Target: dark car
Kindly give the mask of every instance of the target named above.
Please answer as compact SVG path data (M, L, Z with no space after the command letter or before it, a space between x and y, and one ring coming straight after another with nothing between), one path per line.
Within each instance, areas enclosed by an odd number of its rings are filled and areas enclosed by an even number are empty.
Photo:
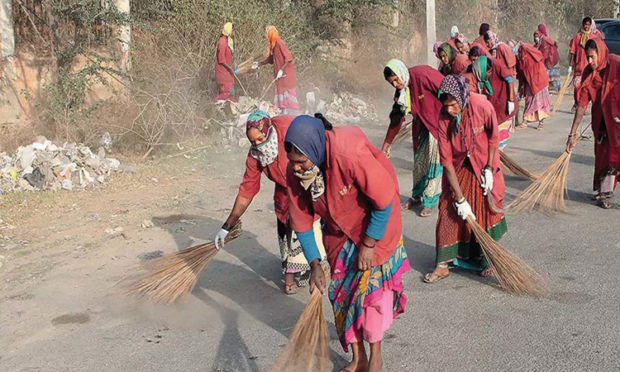
M620 55L620 21L619 19L602 22L599 27L599 20L596 21L598 30L603 34L603 38L611 53L618 54Z

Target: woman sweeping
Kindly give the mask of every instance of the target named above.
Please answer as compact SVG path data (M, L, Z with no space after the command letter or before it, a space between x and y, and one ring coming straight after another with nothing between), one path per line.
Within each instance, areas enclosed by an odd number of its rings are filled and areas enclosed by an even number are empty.
M539 24L537 29L534 33L534 45L540 50L544 57L544 63L547 70L550 81L549 85L551 89L553 89L558 92L561 88L562 83L561 80L561 75L559 62L560 60L557 42L548 36L546 26L543 24Z
M492 58L499 60L501 60L506 67L514 71L517 62L516 57L509 46L503 42L500 41L498 37L495 33L491 31L486 31L488 32L484 35L484 39L487 47L491 54Z
M576 143L578 134L577 130L585 114L588 104L592 103L592 119L591 124L595 140L595 163L593 189L598 193L595 197L599 206L605 209L613 207L609 200L618 182L618 173L620 169L620 123L620 89L620 56L610 54L607 47L602 39L596 38L586 42L585 52L588 63L583 72L583 77L578 95L579 101L567 143L567 151L572 151Z
M409 209L418 204L422 204L421 217L428 217L432 215L432 210L438 202L441 192L441 183L442 167L440 163L437 135L437 121L441 107L437 96L443 75L436 70L429 66L417 66L407 69L403 62L392 58L384 69L384 78L396 89L392 111L390 115L390 122L382 150L388 154L391 143L400 130L406 116L409 112L413 117L412 136L414 147L413 185L412 196L405 204L404 208Z
M582 75L585 68L588 64L585 53L585 45L587 41L595 37L602 38L601 34L595 28L595 24L591 17L585 17L582 21L582 25L580 30L573 38L570 42L570 60L569 71L574 73L573 85L574 87L574 96L575 102L573 108L573 112L577 107L577 100L578 102L577 92L579 92Z
M389 329L394 318L404 311L406 300L402 285L402 275L411 269L403 244L398 182L393 166L383 152L373 146L358 127L334 127L318 113L319 118L302 115L296 118L287 132L285 144L290 163L287 176L292 226L300 240L305 254L312 267L311 290L326 291L326 280L312 227L315 213L322 217L323 224L323 237L331 270L331 283L329 287L329 297L334 312L336 329L345 352L351 346L354 360L341 371L347 372L366 371L382 371L381 342L385 331ZM370 357L365 353L364 340L370 344Z
M489 59L485 56L481 56L475 60L464 75L469 80L469 87L471 92L485 95L492 104L495 109L499 130L499 149L503 150L507 144L512 123L512 118L516 112L514 83L511 69L504 65L501 59Z
M285 293L290 294L296 293L300 287L307 284L310 273L310 267L303 254L300 244L291 228L289 217L289 200L287 191L286 172L288 164L288 159L284 150L284 139L288 128L294 116L278 116L271 119L265 111L254 111L248 117L246 133L251 145L246 161L246 170L231 212L216 237L215 242L218 249L223 245L224 239L231 229L244 213L260 189L260 183L262 174L275 183L274 200L275 212L277 219L277 230L283 270L285 277ZM320 238L320 222L313 220L313 230ZM319 244L321 257L325 256L323 246Z
M538 122L538 130L542 129L544 125L544 121L549 115L551 111L551 100L548 88L549 82L549 78L544 62L544 56L537 48L530 44L525 43L521 43L517 45L518 51L517 77L519 80L519 92L520 96L525 98L525 106L522 123L516 128L527 128L527 122Z
M471 215L497 242L506 233L507 227L503 213L499 210L502 206L505 191L504 178L501 171L498 147L499 141L497 121L493 105L482 95L470 93L466 79L461 76L449 75L441 82L439 99L443 106L439 122L439 144L442 164L444 168L443 190L439 205L439 215L436 227L436 267L434 271L425 275L424 282L431 283L449 276L449 264L480 271L482 276L493 275L489 264L465 219Z
M295 69L293 63L293 58L285 42L282 40L278 31L274 26L267 26L266 30L268 42L268 56L265 60L258 63L259 66L267 64L273 64L274 68L275 84L274 93L275 91L274 102L275 106L281 109L282 114L298 115L299 111L296 88L297 84Z
M229 22L223 26L222 34L217 44L216 57L215 78L218 88L218 94L215 98L216 103L223 103L228 100L235 101L235 76L239 71L238 67L233 67L233 56L234 44L232 36L233 32L233 24Z

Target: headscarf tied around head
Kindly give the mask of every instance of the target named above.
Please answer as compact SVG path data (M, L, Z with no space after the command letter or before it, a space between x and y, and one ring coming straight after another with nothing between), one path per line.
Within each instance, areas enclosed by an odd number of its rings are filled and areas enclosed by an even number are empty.
M456 40L464 44L466 44L468 41L465 35L463 34L458 34L456 38Z
M483 55L478 58L477 60L472 63L472 72L478 82L478 88L480 93L483 94L484 91L486 91L488 96L493 96L493 90L491 85L488 79L487 72L488 65L491 63L487 56Z
M300 115L293 120L287 132L284 142L290 144L310 159L313 164L312 167L302 174L294 173L300 180L301 185L305 190L309 190L313 200L318 200L325 190L325 184L321 168L326 157L326 145L325 126L323 120L318 118L306 115Z
M548 36L546 25L541 23L542 24L539 24L537 29L542 35L547 36Z
M459 30L457 26L455 24L453 27L452 25L450 36L451 34L451 38L456 38L459 34Z
M386 65L399 79L403 83L404 87L403 89L399 90L398 100L397 103L400 106L402 114L407 115L411 110L411 98L409 85L410 77L409 71L405 64L401 61L397 59L391 59Z
M440 46L443 44L441 41L437 41L439 42L434 43L433 48L433 52L438 59L440 58L439 54L438 54Z
M457 53L457 52L449 43L445 42L444 43L443 42L439 48L439 49L444 51L446 54L448 58L450 64L453 62L456 57Z
M584 49L586 43L589 39L589 35L595 30L595 26L594 21L593 19L591 22L591 27L589 31L584 31L583 28L583 23L580 32L581 36L580 40L580 44Z
M252 128L259 130L263 134L266 139L263 143L255 146L251 146L250 151L250 155L261 163L261 166L265 167L272 163L278 157L278 139L276 130L274 130L271 119L267 113L261 110L254 110L248 117L246 125L246 131Z
M228 45L231 51L235 50L234 49L234 44L232 36L233 26L232 22L226 22L223 27L222 34L227 37L228 43Z
M461 109L461 113L456 117L455 121L456 125L455 128L455 132L458 133L459 127L461 120L461 116L467 105L469 101L470 92L466 78L462 76L458 75L447 75L443 80L441 84L438 96L439 96L443 93L449 94L455 98Z
M280 39L280 35L278 30L277 30L275 26L270 25L266 27L267 38L268 40L268 46L267 50L269 55L272 55L277 41L278 40Z
M487 31L486 35L487 35L491 44L492 45L490 49L493 50L495 50L500 43L500 41L496 33L495 33L491 31Z

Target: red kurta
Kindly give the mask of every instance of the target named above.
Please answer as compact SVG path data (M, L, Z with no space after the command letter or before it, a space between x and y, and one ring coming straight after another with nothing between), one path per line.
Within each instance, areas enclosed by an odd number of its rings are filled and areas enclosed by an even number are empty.
M234 77L232 74L223 64L225 64L231 67L233 66L233 62L232 51L228 45L228 36L222 35L219 40L217 45L216 58L215 79L217 84L234 84Z
M477 179L481 179L482 169L488 164L488 150L489 146L495 147L496 151L493 162L494 185L491 193L494 202L497 206L502 205L505 194L505 188L504 177L500 167L499 134L498 124L494 108L484 95L472 93L463 115L458 133L455 133L455 119L447 113L441 113L439 120L439 147L442 166L452 165L458 171L468 156ZM442 197L449 195L454 199L454 194L448 181L442 183Z
M293 173L292 166L288 168L288 189L290 200L289 206L292 228L297 232L307 231L312 228L314 212L318 213L327 225L323 232L323 240L330 265L334 267L336 259L342 247L342 236L333 234L334 231L341 231L359 247L365 235L372 209L385 209L392 202L391 214L382 240L376 242L374 250L374 265L382 265L394 253L402 234L401 212L399 207L400 197L397 177L391 162L382 152L371 144L359 127L337 127L332 130L326 131L325 192L327 208L314 208L313 204L321 201L313 202L308 191L303 190L298 179Z
M554 40L547 36L541 35L541 39L540 44L537 48L542 52L544 58L544 62L547 69L551 69L558 64L560 59L558 51L557 44Z
M252 199L260 191L260 184L261 174L265 174L269 179L275 183L274 199L275 211L277 218L282 222L286 224L288 216L289 202L287 190L286 174L288 163L288 158L284 146L284 141L288 128L295 117L290 115L275 116L271 119L277 133L278 139L278 155L275 161L266 167L262 167L259 161L255 159L248 153L246 161L246 170L239 188L239 195Z
M275 85L278 92L283 92L290 89L296 89L297 83L295 69L293 63L293 58L286 44L282 39L277 39L273 52L273 53L269 58L268 62L273 64L274 68L274 77L286 62L290 62L283 71L284 74L282 78L276 81Z
M512 51L509 46L504 43L500 43L496 48L496 56L495 58L502 61L504 65L510 69L514 69L517 62L516 57Z
M527 84L530 88L532 95L535 95L539 92L548 87L550 80L544 62L544 58L541 52L531 44L523 43L519 51L519 59L517 75L520 84Z
M493 95L489 96L487 91L481 92L479 90L479 84L473 73L468 72L464 75L468 80L471 93L475 93L484 94L493 105L496 112L498 123L503 123L515 115L518 110L517 106L512 114L508 116L507 109L507 103L510 96L509 86L505 79L512 76L512 70L506 67L501 60L493 59L492 62L492 70L488 72L488 79L493 90Z
M409 86L411 98L411 113L414 118L414 123L412 132L412 136L414 145L414 151L417 151L418 140L421 128L420 125L425 125L433 137L437 138L438 134L437 120L441 109L441 104L437 97L440 85L444 77L440 72L428 65L422 65L409 68L410 79L409 80ZM384 142L391 143L396 135L400 130L405 118L403 114L390 116L391 122ZM395 96L395 100L399 99Z

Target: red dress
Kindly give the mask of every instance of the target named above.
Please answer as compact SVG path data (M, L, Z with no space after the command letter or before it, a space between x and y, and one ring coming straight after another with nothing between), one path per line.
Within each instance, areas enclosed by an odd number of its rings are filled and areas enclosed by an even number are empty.
M272 55L269 57L268 62L273 64L274 68L274 78L278 72L287 61L288 63L283 72L283 77L279 79L275 82L275 93L274 102L277 107L284 109L299 110L299 105L297 100L296 87L297 83L295 69L293 63L293 58L286 44L282 39L278 39L275 44Z
M216 101L221 100L234 100L235 98L234 85L235 79L233 75L223 64L233 67L232 51L228 44L228 36L222 35L219 40L217 45L216 56L215 79L218 86L218 94L215 98Z

